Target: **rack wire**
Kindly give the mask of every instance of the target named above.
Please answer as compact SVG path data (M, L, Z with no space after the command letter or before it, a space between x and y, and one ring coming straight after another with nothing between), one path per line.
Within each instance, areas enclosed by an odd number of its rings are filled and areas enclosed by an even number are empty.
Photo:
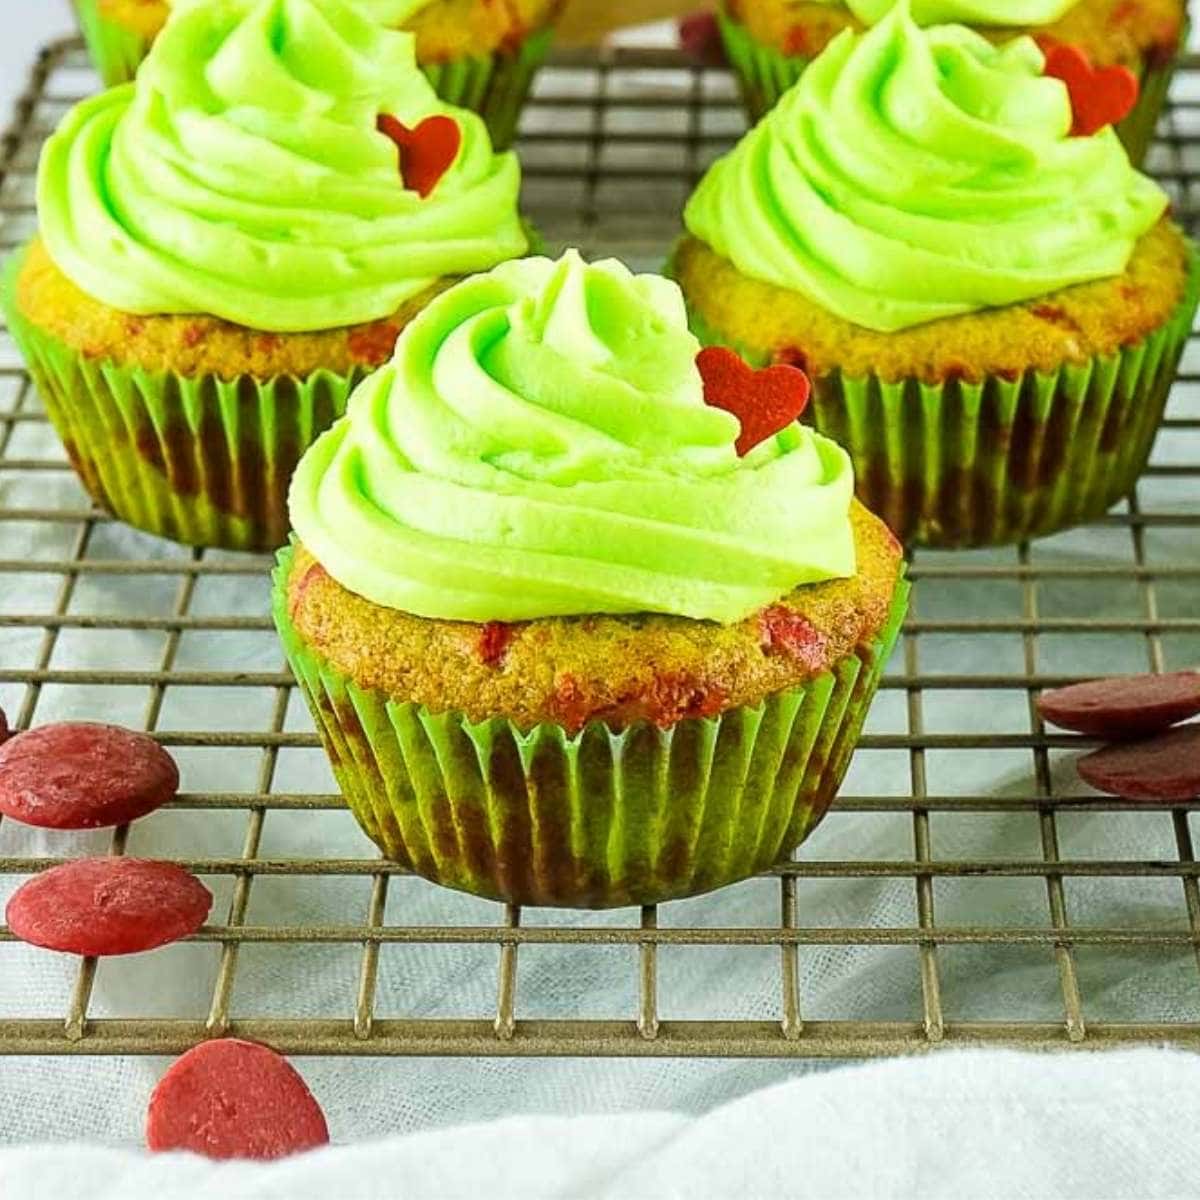
M0 926L0 1054L177 1054L203 1038L228 1032L268 1042L284 1052L315 1055L863 1057L967 1044L1094 1048L1163 1041L1200 1048L1200 874L1191 827L1200 802L1133 805L1074 786L1069 759L1087 742L1046 732L1032 703L1039 690L1110 670L1167 669L1200 662L1200 358L1192 341L1152 467L1126 505L1090 528L1014 549L914 556L915 606L832 822L888 821L887 852L859 858L822 857L819 838L756 884L775 890L775 917L739 928L689 921L685 904L591 920L465 900L438 923L406 923L387 901L400 880L425 888L354 835L323 856L272 854L269 830L344 809L333 789L306 791L319 745L273 641L263 559L187 550L125 533L85 501L10 341L0 337L0 639L0 696L18 728L65 713L140 723L184 760L184 791L164 814L238 824L230 852L197 857L183 821L171 856L219 887L220 909L193 941L207 946L204 1014L161 1013L135 988L121 1011L94 1015L97 963L82 959L64 994L38 1013L4 1008L5 979L22 946ZM522 128L527 208L549 240L656 266L678 228L678 213L702 169L744 129L730 77L668 52L627 50L560 58L544 73ZM33 174L40 145L66 108L95 86L75 41L45 50L0 151L0 255L18 245L34 228ZM451 945L494 950L498 983L487 1010L464 1016L392 1016L379 986L381 954ZM623 947L630 976L630 1010L602 1020L571 1012L551 1019L523 1012L517 987L529 949L549 945L574 951ZM693 998L683 1018L660 972L662 954L717 946L755 948L778 957L771 1019L724 1019ZM894 1017L805 1012L806 976L818 952L911 951L915 1011ZM239 982L265 947L342 948L354 980L342 1007L284 1016L238 1010ZM957 1016L946 957L964 949L983 956L1030 955L1053 974L1053 1019ZM1200 61L1186 62L1150 163L1173 196L1177 217L1194 230L1200 147ZM1149 985L1136 993L1134 1020L1091 1013L1083 956L1129 953L1134 990L1147 954L1191 963L1184 998L1164 1017ZM329 905L310 923L254 921L252 899L275 877L361 888L362 920L346 921ZM913 921L886 922L866 904L823 912L805 902L809 886L878 880L908 893ZM952 821L960 832L945 844L972 847L971 829L999 820L1028 820L1037 831L1028 854L945 853L939 835ZM948 887L1024 887L1024 904L1000 908L1006 920L943 921ZM9 823L0 823L0 881L11 884L60 860L30 853ZM200 693L228 700L226 728L175 724ZM1082 814L1103 814L1120 835L1072 851L1071 829ZM73 639L104 638L111 666L65 666ZM222 667L224 637L258 637L265 649L251 662ZM228 762L249 757L252 786L229 786ZM138 828L112 832L107 850L123 854ZM1124 903L1133 887L1154 897L1144 911ZM982 764L983 771L944 770L949 761ZM1162 837L1132 834L1151 823Z

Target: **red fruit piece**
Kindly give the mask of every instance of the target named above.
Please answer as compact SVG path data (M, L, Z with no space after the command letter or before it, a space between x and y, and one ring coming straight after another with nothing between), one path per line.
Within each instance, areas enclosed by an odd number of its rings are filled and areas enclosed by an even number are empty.
M213 896L197 878L175 864L119 857L99 857L74 860L34 876L13 893L6 907L6 920L12 932L25 942L50 949L87 956L123 955L153 949L197 932L210 912Z
M688 54L699 62L714 66L722 66L728 61L715 13L709 12L698 12L680 19L678 23L678 31L680 46Z
M1085 782L1104 793L1132 799L1180 801L1200 796L1200 724L1182 726L1147 740L1112 745L1079 759L1078 772Z
M173 760L150 736L114 726L89 723L66 723L45 726L18 734L0 746L0 813L29 825L60 829L85 829L125 824L149 813L173 797L179 787L179 772Z
M187 1150L215 1159L276 1159L328 1144L329 1138L325 1115L300 1075L284 1058L268 1047L237 1039L219 1039L201 1043L175 1061L152 1092L147 1115L146 1144L151 1151Z
M736 444L737 453L744 458L754 447L780 432L799 417L806 408L811 390L810 382L804 372L790 365L777 365L755 371L734 352L724 347L709 347L702 350L696 360L703 380L706 404L734 414L741 423L741 434Z
M0 708L0 746L10 738L10 730L7 718L2 708Z
M1084 51L1077 46L1053 43L1045 47L1044 75L1061 80L1067 86L1074 115L1072 136L1091 136L1107 126L1116 124L1129 114L1137 102L1140 88L1137 76L1124 66L1094 68Z
M456 160L462 144L462 131L457 122L447 115L436 115L425 118L414 128L409 128L393 115L380 114L377 119L377 130L391 139L398 147L400 174L406 187L418 193L423 199L428 197Z
M513 626L505 622L493 621L483 625L480 631L478 641L478 653L484 664L491 667L500 666L514 633Z
M1200 672L1186 671L1170 674L1149 674L1102 679L1044 692L1038 700L1038 710L1046 721L1061 728L1110 740L1146 737L1200 714Z

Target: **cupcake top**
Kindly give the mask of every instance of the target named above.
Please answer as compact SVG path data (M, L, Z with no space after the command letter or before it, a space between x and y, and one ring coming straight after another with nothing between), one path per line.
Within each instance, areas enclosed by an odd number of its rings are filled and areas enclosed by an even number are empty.
M731 624L807 583L852 576L856 566L850 511L854 483L849 459L836 444L793 422L747 451L739 418L707 402L679 288L658 276L635 276L615 260L589 265L572 251L558 262L540 258L508 263L456 286L431 303L400 337L393 360L356 389L346 416L307 453L293 479L289 506L296 533L333 579L370 601L422 617L480 623L587 614L655 612Z
M1015 303L1124 271L1137 240L1162 217L1169 201L1162 189L1134 169L1111 126L1090 137L1072 137L1073 111L1066 85L1044 74L1044 55L1032 39L1019 37L998 48L962 25L919 28L903 0L867 33L843 32L826 48L774 110L707 174L685 210L687 230L750 277L797 291L844 319L875 331L892 332L932 320Z
M383 28L355 5L335 0L187 0L176 7L133 84L112 89L74 107L44 149L39 171L38 204L42 237L55 264L84 292L112 307L133 313L204 313L267 332L301 332L362 323L385 317L440 277L482 270L528 251L517 209L520 174L515 156L495 153L481 118L440 102L415 62L413 35Z
M1079 0L912 0L912 16L921 24L961 22L984 26L1037 26L1048 25L1056 21L1077 4ZM897 0L818 0L818 3L845 5L861 22L874 25L896 6Z

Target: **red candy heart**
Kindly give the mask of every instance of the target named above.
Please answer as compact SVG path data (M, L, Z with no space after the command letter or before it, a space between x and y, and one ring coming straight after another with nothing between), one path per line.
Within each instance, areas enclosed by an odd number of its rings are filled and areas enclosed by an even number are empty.
M741 434L736 444L737 453L743 458L755 447L783 430L803 413L809 400L811 385L804 372L794 366L778 365L755 371L734 352L724 347L708 347L701 351L696 361L703 380L706 403L735 415L741 423Z
M417 192L423 199L428 197L456 160L462 145L462 131L457 122L447 115L434 115L423 120L414 128L409 128L397 118L388 114L379 114L376 128L398 146L400 173L406 187Z
M1095 69L1085 53L1077 46L1053 43L1045 46L1045 75L1060 80L1067 86L1074 115L1072 136L1091 136L1107 126L1116 124L1130 113L1137 101L1140 88L1139 81L1132 71L1122 65Z

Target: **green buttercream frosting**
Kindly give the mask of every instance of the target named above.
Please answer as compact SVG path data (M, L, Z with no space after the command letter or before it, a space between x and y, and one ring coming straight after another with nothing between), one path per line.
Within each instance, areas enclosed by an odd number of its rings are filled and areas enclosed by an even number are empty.
M385 317L439 277L483 270L528 250L517 208L520 174L514 155L496 155L480 117L441 103L415 62L413 35L383 28L341 0L193 0L177 6L134 82L111 90L75 106L44 149L39 172L38 203L42 235L55 264L84 291L110 306L133 313L206 313L261 330L295 332L343 326ZM449 113L462 129L462 146L450 168L426 200L402 184L397 145L375 128L383 112L412 127L431 114Z
M915 20L922 24L961 22L984 26L1044 26L1057 21L1080 0L912 0L912 12ZM898 0L845 0L845 4L858 19L868 24L877 24L896 4ZM819 2L840 4L843 0L819 0Z
M860 35L846 30L826 48L774 110L707 174L684 212L687 229L751 277L800 292L860 327L889 332L945 317L1011 304L1124 271L1137 241L1165 212L1169 199L1156 184L1134 170L1111 127L1092 137L1071 137L1072 112L1065 84L1043 76L1044 57L1032 39L1018 38L999 48L961 25L918 28L904 0L879 25Z
M738 620L806 583L853 575L856 568L851 521L852 467L842 448L796 423L738 458L738 418L706 405L681 292L661 276L635 276L615 260L588 265L572 251L559 262L538 258L508 263L456 286L431 303L400 337L393 360L356 389L344 418L305 455L292 482L291 515L297 534L336 580L375 603L430 618L485 622L580 614L659 612L726 623Z

